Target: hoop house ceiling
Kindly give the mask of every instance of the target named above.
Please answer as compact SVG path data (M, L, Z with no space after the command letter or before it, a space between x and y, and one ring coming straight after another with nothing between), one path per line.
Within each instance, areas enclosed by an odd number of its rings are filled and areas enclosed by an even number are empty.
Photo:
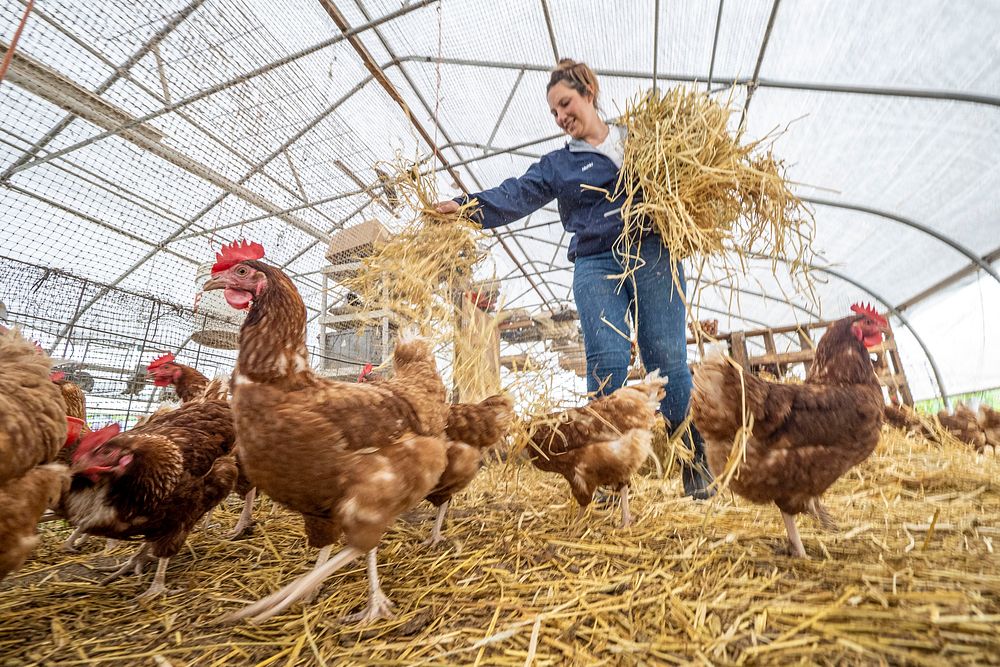
M142 3L41 0L35 2L0 94L0 230L4 257L68 271L80 277L189 304L195 295L194 272L220 242L244 236L263 242L271 260L292 273L315 315L328 235L373 216L393 227L392 213L371 192L376 161L429 154L436 145L443 195L494 186L561 144L543 99L547 72L558 56L587 61L601 74L603 112L612 117L657 76L659 85L709 85L747 113L748 134L756 138L781 129L774 151L791 165L790 175L815 212L819 309L788 289L788 282L766 262L750 262L747 274L705 291L701 307L726 330L839 316L856 299L875 300L902 313L936 359L949 392L1000 386L1000 354L991 342L1000 328L995 262L1000 256L1000 39L1000 4L989 2L886 1L878 3L682 0L609 3L595 0L513 0L503 3L376 0L158 0ZM544 311L572 304L571 269L554 205L495 234L492 252L508 305ZM899 335L915 395L936 394L925 354L909 332ZM27 4L19 0L0 6L0 37L5 53Z

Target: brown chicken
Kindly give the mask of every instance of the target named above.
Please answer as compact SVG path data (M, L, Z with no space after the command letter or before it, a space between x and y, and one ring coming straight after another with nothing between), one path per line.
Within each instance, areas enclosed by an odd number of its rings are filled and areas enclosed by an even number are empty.
M285 273L258 260L265 254L261 245L243 242L224 247L204 289L222 291L231 307L250 310L241 329L238 370L233 379L233 407L241 459L250 478L274 500L303 515L309 545L322 549L313 570L277 592L229 616L227 620L251 617L259 621L273 616L303 597L311 596L330 574L362 555L368 553L369 600L366 609L347 620L366 620L391 616L391 605L378 582L376 548L387 528L403 512L412 508L433 490L446 466L446 446L443 438L448 412L445 389L428 342L406 337L397 342L393 357L395 376L376 384L335 382L316 376L309 366L306 345L306 308L297 290ZM332 546L342 533L348 546L330 559Z
M147 367L147 376L153 380L155 386L162 387L173 385L174 389L183 404L197 398L202 394L209 383L209 379L195 368L175 362L175 356L170 352L153 360Z
M0 533L0 580L13 571L21 567L38 542L37 531L38 519L46 509L56 506L64 490L68 488L70 476L67 468L60 464L52 463L34 467L20 477L9 481L0 487Z
M944 410L939 411L937 415L938 421L944 429L959 441L972 447L978 452L982 452L986 445L986 435L980 424L977 414L963 403L958 403L952 415Z
M148 549L159 561L154 581L141 598L166 593L165 577L168 560L176 554L199 519L231 492L237 476L235 461L231 454L235 437L229 405L221 389L214 398L209 391L200 398L123 433L113 424L82 438L73 457L73 479L60 507L71 522L88 534L117 539L140 540L144 543L132 558L106 579L106 583L142 562Z
M833 524L818 498L844 473L868 457L878 443L884 406L882 394L867 348L880 344L888 322L869 306L854 305L854 314L833 323L818 343L812 365L803 384L780 384L766 381L741 371L735 363L718 353L709 356L695 371L691 410L694 421L705 440L709 466L717 479L723 474L738 432L744 424L742 407L744 400L752 430L747 440L745 456L731 480L730 489L754 503L775 502L781 511L794 555L806 557L795 522L795 515L807 510L828 526Z
M629 505L629 480L649 457L660 467L652 448L652 433L660 401L664 398L666 381L655 370L638 383L620 388L608 396L596 399L585 406L549 416L531 426L527 454L533 465L541 470L560 474L568 481L573 496L580 505L577 521L581 518L599 486L609 486L621 492L622 528L631 525Z
M51 360L16 331L6 330L0 332L0 447L0 486L22 476L36 466L54 461L67 438L66 414L59 388L50 379Z
M154 381L154 385L160 387L173 385L176 393L183 404L199 398L206 390L210 382L206 376L196 369L188 365L177 363L172 353L167 353L152 361L147 367L148 377ZM247 477L237 455L237 466L238 474L234 491L244 499L243 509L235 527L226 537L231 540L244 534L254 526L253 505L256 495L256 489ZM206 525L210 523L211 511L206 516Z
M52 463L67 440L68 431L65 410L59 389L50 378L51 360L36 346L26 340L16 331L0 328L0 511L0 579L21 566L37 542L37 524L44 511L54 505L50 500L58 500L58 493L68 476L65 467Z
M986 446L992 447L995 454L1000 444L1000 412L985 404L979 405L978 420L979 424L983 431L985 439Z
M444 540L441 531L452 497L470 484L481 467L484 453L501 442L506 435L514 416L511 398L504 395L494 395L476 404L452 404L449 408L446 430L447 444L447 465L437 484L426 499L439 509L431 535L423 544L433 546Z

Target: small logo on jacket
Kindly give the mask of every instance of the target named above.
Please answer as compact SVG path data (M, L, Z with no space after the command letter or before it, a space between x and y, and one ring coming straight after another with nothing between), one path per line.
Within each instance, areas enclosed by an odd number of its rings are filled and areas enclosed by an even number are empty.
M594 166L594 163L591 161L585 165L581 168L581 172L584 172L588 170Z

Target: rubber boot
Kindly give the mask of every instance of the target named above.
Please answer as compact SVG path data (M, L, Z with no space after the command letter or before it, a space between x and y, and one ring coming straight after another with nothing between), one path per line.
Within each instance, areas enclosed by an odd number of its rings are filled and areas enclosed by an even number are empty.
M715 495L715 489L710 487L714 479L709 470L705 453L704 442L696 428L692 425L689 433L683 436L684 441L694 452L694 459L692 464L681 463L681 469L682 481L685 495L697 500L706 500Z

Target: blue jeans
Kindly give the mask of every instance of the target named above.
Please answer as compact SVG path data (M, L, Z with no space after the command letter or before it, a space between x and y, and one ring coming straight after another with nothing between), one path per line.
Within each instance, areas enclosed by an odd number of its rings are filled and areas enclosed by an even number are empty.
M607 395L626 383L631 348L627 318L635 320L636 338L645 369L650 372L657 368L668 380L660 409L670 428L677 428L688 415L692 381L687 362L685 305L672 279L670 256L656 236L646 237L641 247L640 256L645 263L624 282L610 277L623 272L622 259L613 251L576 258L573 281L573 291L583 334L587 365L587 384L589 392ZM693 448L699 469L704 467L704 449L701 437L692 426L693 442L685 437L688 447ZM678 263L677 268L681 291L685 290L683 267Z

